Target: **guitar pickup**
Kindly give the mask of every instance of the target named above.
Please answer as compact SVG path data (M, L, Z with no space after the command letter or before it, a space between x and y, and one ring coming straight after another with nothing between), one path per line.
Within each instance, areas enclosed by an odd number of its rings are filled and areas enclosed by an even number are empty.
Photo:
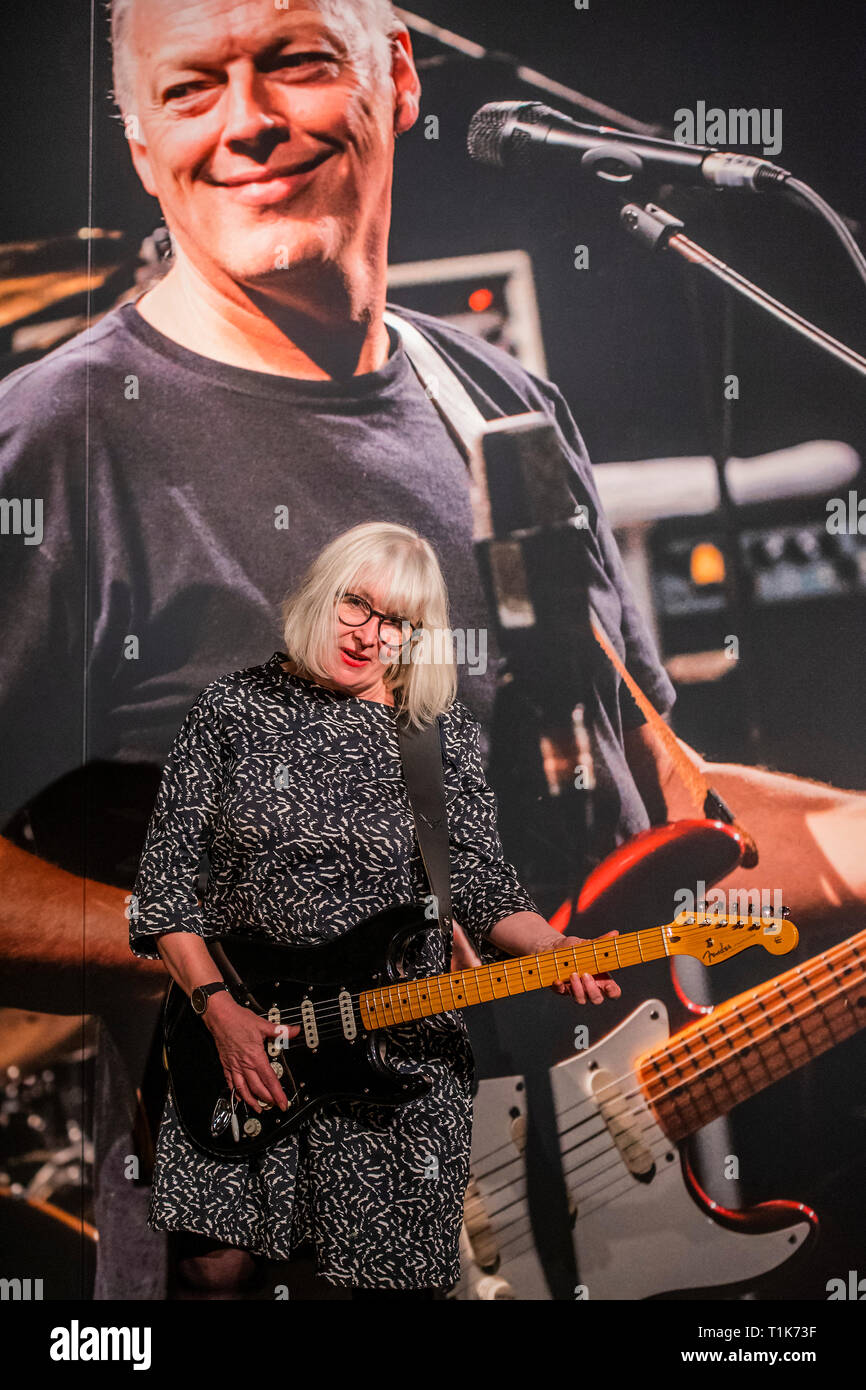
M306 1045L312 1050L317 1050L319 1039L314 1007L312 1001L306 997L301 1003L301 1017Z
M357 1027L350 993L346 989L341 989L338 996L338 1002L343 1033L347 1041L354 1041L357 1036Z

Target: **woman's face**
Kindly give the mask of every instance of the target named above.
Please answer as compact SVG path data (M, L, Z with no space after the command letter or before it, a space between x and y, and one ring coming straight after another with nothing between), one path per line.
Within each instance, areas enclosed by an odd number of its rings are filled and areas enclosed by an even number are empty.
M363 617L363 606L348 599L337 609L334 648L327 665L328 673L339 688L351 695L393 704L393 697L383 679L388 666L399 658L399 647L387 645L384 639L380 639L378 617L371 615L359 624L344 620L340 613L351 619ZM391 613L384 599L383 592L375 586L358 581L351 588L351 594L368 602L371 608L394 619L398 628L407 615Z

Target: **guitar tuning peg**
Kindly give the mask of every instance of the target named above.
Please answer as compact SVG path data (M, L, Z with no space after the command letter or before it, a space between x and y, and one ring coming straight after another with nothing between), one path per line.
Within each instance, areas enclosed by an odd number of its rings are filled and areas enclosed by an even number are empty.
M786 919L790 918L790 909L786 906L783 905L781 908L781 914L782 918Z

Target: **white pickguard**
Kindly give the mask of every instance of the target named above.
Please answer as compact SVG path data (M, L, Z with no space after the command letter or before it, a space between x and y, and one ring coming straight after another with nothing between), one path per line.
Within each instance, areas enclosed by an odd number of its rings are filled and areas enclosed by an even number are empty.
M642 1098L634 1071L636 1059L669 1038L668 1012L660 1001L648 1000L599 1043L550 1069L566 1182L579 1211L574 1233L579 1277L590 1300L639 1299L666 1292L711 1287L748 1280L779 1266L799 1248L812 1228L807 1218L771 1232L739 1232L721 1226L695 1204L683 1179L677 1149L665 1137ZM500 1248L498 1278L511 1288L491 1296L477 1266L467 1258L455 1296L464 1298L507 1297L540 1301L551 1297L533 1242L526 1199L525 1172L520 1141L526 1106L521 1077L483 1079L476 1099L471 1166L490 1225L487 1238ZM642 1182L631 1172L623 1152L650 1178ZM606 1121L597 1092L600 1077L605 1082Z

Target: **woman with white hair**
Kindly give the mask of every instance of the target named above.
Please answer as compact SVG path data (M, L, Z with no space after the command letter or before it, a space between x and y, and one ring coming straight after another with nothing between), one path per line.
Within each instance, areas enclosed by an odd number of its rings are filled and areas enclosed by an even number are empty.
M440 722L449 840L452 901L465 952L491 945L509 954L537 953L562 944L504 859L496 825L495 798L483 775L478 724L456 695L456 668L449 638L447 589L429 542L405 526L367 522L339 536L323 550L283 607L285 648L260 665L219 677L202 691L176 737L165 768L136 879L129 940L136 956L161 958L213 1035L226 1080L249 1112L287 1103L264 1046L279 1029L234 1000L207 945L208 938L232 932L293 947L322 944L393 905L430 897L404 778L395 722L399 714L411 728ZM386 1031L386 1059L398 1070L422 1070L433 1084L427 1094L394 1107L342 1101L324 1103L296 1130L253 1159L222 1162L196 1147L181 1125L169 1094L158 1136L150 1226L172 1232L178 1268L189 1284L225 1296L255 1270L254 1256L283 1261L309 1249L319 1276L362 1297L432 1297L459 1278L458 1248L471 1140L473 1061L462 1013L448 1012ZM404 964L410 976L448 971L451 944L437 927L410 941ZM596 1003L620 993L613 980L576 975L557 990ZM201 905L196 892L200 861L207 852L210 872Z

